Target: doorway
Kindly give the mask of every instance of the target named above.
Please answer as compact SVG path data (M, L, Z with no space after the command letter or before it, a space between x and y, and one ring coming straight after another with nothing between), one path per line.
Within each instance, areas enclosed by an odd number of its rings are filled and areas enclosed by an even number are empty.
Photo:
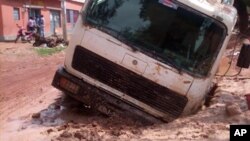
M38 20L35 20L39 18L41 14L41 10L40 9L30 8L29 11L28 17L29 15L28 19L29 17L33 17L36 22Z
M54 10L50 10L50 30L52 34L55 34L56 32L56 28L61 27L60 12L61 11Z

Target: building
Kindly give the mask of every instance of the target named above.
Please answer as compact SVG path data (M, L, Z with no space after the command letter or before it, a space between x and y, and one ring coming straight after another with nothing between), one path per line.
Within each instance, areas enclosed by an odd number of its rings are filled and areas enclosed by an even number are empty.
M61 33L61 16L62 18L61 9L61 1L59 0L0 0L0 41L4 41L11 40L15 39L17 32L18 29L17 24L22 26L26 28L29 17L33 17L35 18L41 16L39 15L43 15L45 19L45 34L48 35L52 34L56 31ZM66 0L66 12L67 30L72 30L77 19L79 14L79 12L82 7L84 3L84 0Z

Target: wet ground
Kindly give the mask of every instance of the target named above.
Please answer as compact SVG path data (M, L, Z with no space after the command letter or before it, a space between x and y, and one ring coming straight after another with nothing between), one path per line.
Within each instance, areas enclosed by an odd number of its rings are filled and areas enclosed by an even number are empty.
M250 113L248 109L244 95L250 93L250 73L249 69L244 69L238 77L225 77L217 76L215 80L219 86L209 107L203 107L197 114L180 118L168 124L159 124L149 125L138 120L128 118L119 116L107 117L98 113L85 108L82 104L65 96L59 91L51 86L53 76L58 66L62 65L65 55L63 51L52 56L42 57L38 56L31 45L27 43L0 43L0 141L26 141L67 140L71 141L86 140L158 140L162 139L167 140L229 140L229 125L242 123L246 124L250 124ZM222 60L221 66L219 70L219 74L223 74L228 68L233 48L230 46ZM238 47L234 56L235 57L230 70L228 71L227 75L234 75L239 69L235 65ZM229 116L227 108L236 103L236 112Z

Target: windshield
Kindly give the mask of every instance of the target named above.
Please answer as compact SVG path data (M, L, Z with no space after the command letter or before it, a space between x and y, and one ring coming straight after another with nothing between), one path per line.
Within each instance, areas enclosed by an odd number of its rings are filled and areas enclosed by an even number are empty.
M192 73L204 76L208 74L219 51L226 33L226 29L222 25L210 18L193 11L188 10L188 9L174 3L170 0L92 0L88 6L85 21L88 24L105 32L129 45L134 48L160 61L171 65L180 70L184 70Z

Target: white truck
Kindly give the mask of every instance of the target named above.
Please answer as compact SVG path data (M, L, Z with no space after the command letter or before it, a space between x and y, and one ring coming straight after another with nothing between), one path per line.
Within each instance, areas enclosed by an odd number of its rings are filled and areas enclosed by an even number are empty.
M220 60L229 40L233 29L237 19L237 11L232 6L216 2L218 0L87 0L82 10L73 33L69 46L66 51L66 56L64 66L58 69L53 80L52 85L85 104L90 107L98 110L103 113L109 114L117 110L129 114L133 114L150 119L159 119L163 121L169 122L181 116L195 112L203 104L205 99L211 88L212 81L218 68Z

